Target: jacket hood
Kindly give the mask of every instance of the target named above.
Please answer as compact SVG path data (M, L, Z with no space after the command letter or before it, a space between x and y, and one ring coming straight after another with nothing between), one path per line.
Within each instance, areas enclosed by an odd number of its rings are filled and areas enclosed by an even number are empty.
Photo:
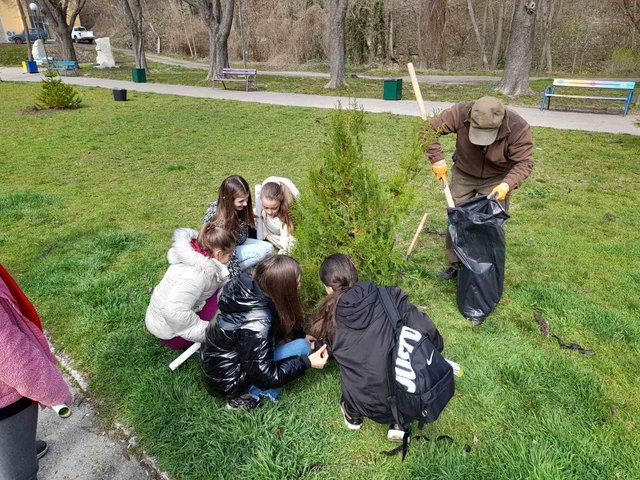
M357 283L346 291L341 297L337 305L336 312L336 320L349 328L356 329L363 329L368 327L372 320L374 315L374 311L378 297L378 290L376 285L370 282L362 281Z
M245 312L252 310L261 309L268 310L272 308L272 300L260 288L258 284L250 274L244 273L226 284L218 300L219 307L222 312L230 314Z
M195 251L190 243L197 238L197 232L189 228L179 228L174 231L172 245L167 255L168 260L171 265L183 264L197 269L208 275L216 275L220 281L229 275L227 267L213 258L205 256Z

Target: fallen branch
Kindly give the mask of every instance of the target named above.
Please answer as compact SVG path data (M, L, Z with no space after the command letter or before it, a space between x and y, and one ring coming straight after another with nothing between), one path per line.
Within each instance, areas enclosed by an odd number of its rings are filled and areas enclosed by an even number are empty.
M540 313L534 312L534 317L538 324L541 332L545 338L551 337L555 338L561 348L573 350L576 350L580 353L588 356L592 356L597 355L595 351L583 348L581 345L574 343L565 343L558 335L554 334L550 331L549 323L544 319Z

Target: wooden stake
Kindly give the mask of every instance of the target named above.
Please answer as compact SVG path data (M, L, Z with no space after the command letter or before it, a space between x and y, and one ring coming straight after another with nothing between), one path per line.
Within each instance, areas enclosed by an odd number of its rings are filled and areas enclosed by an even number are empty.
M407 66L411 80L412 85L414 92L420 111L422 120L427 120L427 115L426 110L417 78L414 67L412 63L408 63ZM455 207L448 183L445 177L441 181L446 201L449 208L453 208Z
M427 218L428 214L429 213L424 213L424 214L412 240L405 256L405 259L408 259L416 245L419 235L423 228Z

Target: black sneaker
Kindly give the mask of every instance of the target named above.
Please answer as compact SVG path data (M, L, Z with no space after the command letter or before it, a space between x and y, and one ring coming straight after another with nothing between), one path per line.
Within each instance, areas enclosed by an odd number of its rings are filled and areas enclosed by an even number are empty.
M341 413L342 411L344 421L347 428L351 430L359 430L362 425L362 417L358 414L350 412L346 403L343 399L340 403Z
M458 269L454 267L449 267L438 275L438 278L442 280L451 280L456 278L458 274Z
M248 411L253 409L259 405L260 400L253 397L250 395L247 394L236 397L229 398L226 407L227 410L233 410L231 411L240 410L244 410Z
M400 425L396 424L392 424L388 426L387 439L391 441L397 441L402 442L405 434L404 429Z
M49 448L47 443L44 441L40 440L36 440L35 442L35 446L38 460L42 458L47 453Z

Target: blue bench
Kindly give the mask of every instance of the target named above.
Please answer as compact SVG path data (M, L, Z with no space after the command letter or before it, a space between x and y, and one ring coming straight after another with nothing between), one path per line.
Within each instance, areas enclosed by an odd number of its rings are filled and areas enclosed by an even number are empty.
M635 85L635 81L619 81L597 80L575 79L554 79L553 85L546 88L540 103L540 111L544 110L546 101L548 110L550 106L551 97L587 99L622 101L625 102L623 117L627 115L632 101ZM589 88L623 90L627 96L588 96L561 94L556 92L556 87Z
M61 74L74 73L78 73L78 66L77 62L73 61L55 61L52 68Z

